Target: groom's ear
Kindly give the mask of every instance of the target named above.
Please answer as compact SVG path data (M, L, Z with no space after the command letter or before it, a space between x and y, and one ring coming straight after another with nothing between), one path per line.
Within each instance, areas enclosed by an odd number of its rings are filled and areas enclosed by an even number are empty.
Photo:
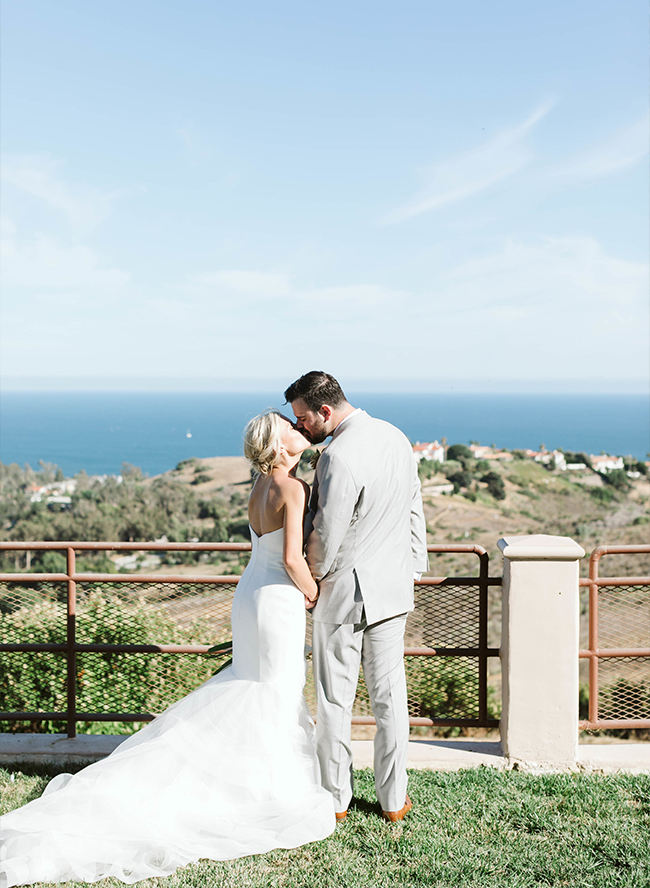
M327 421L331 418L333 413L332 408L328 405L324 404L319 408L319 412L325 421Z

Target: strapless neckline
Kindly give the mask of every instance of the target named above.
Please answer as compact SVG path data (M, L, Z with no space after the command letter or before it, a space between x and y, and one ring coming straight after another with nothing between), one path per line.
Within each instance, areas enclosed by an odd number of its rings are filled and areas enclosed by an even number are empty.
M265 537L270 536L283 530L283 527L277 528L276 530L259 535L255 531L249 523L250 532L254 535L257 540L260 540Z

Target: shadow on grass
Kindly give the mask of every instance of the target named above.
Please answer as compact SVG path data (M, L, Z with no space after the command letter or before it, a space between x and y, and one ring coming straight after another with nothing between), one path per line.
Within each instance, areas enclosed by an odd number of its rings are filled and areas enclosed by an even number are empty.
M52 779L60 774L66 773L71 774L77 773L87 767L89 763L73 763L69 762L60 764L51 763L36 763L4 762L0 764L0 769L8 772L19 773L31 777L38 777Z
M349 810L354 810L366 815L373 815L381 817L382 809L378 802L372 802L362 798L353 798L349 806Z

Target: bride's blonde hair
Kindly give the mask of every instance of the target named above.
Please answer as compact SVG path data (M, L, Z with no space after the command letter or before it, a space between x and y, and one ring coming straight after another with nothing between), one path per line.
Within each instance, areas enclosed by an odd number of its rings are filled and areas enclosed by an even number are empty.
M269 475L278 461L280 451L282 435L282 416L277 410L268 410L252 419L247 425L244 432L244 454L251 464L254 471L263 475Z

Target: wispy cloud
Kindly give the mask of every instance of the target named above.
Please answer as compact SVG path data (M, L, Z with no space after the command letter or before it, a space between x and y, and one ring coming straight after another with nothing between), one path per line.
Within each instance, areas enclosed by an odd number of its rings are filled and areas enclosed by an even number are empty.
M377 304L394 298L408 295L379 285L362 283L358 284L317 287L304 286L295 282L290 274L237 270L221 270L215 272L191 276L191 284L218 290L224 294L235 292L254 299L273 300L286 303L301 302L363 307Z
M157 297L143 299L143 304L156 313L161 313L164 317L174 321L183 322L190 321L194 318L193 311L193 306L188 302L170 298Z
M67 182L60 173L62 166L61 162L42 155L24 155L11 154L3 156L0 175L3 181L11 186L40 200L52 208L63 213L71 227L77 230L87 230L92 228L105 218L110 212L114 201L125 192L121 189L111 192L84 184Z
M650 116L645 115L621 130L597 148L552 169L549 174L562 178L584 180L593 179L615 174L640 162L648 155L650 144Z
M416 331L435 331L435 361L449 373L468 377L526 379L603 376L613 379L647 379L649 269L647 263L630 261L608 252L596 238L586 237L511 238L498 249L437 272L435 288L417 298L410 327ZM411 366L418 365L419 354L408 358ZM430 362L430 351L422 351ZM422 360L422 373L428 370Z
M219 271L191 276L191 282L204 286L216 288L263 297L278 297L288 295L290 291L290 280L288 274L249 271L243 270L219 270Z
M470 259L441 277L446 304L461 305L466 309L479 308L516 317L518 310L534 307L546 311L552 319L567 318L590 320L614 306L625 308L634 320L636 310L645 309L649 270L646 263L634 262L609 255L594 237L547 237L530 241L508 240L500 251L491 255Z
M21 236L11 220L3 217L2 225L3 283L5 287L32 288L48 291L54 291L62 289L83 290L88 294L123 287L129 280L129 275L121 270L107 266L100 255L94 250L80 243L69 243L52 236L39 236L31 237Z
M446 161L435 162L426 172L426 182L422 190L406 203L380 220L381 224L393 224L452 203L464 200L511 176L528 164L533 155L524 142L526 137L551 109L555 102L547 101L541 104L520 124L500 131L492 138L483 144Z

